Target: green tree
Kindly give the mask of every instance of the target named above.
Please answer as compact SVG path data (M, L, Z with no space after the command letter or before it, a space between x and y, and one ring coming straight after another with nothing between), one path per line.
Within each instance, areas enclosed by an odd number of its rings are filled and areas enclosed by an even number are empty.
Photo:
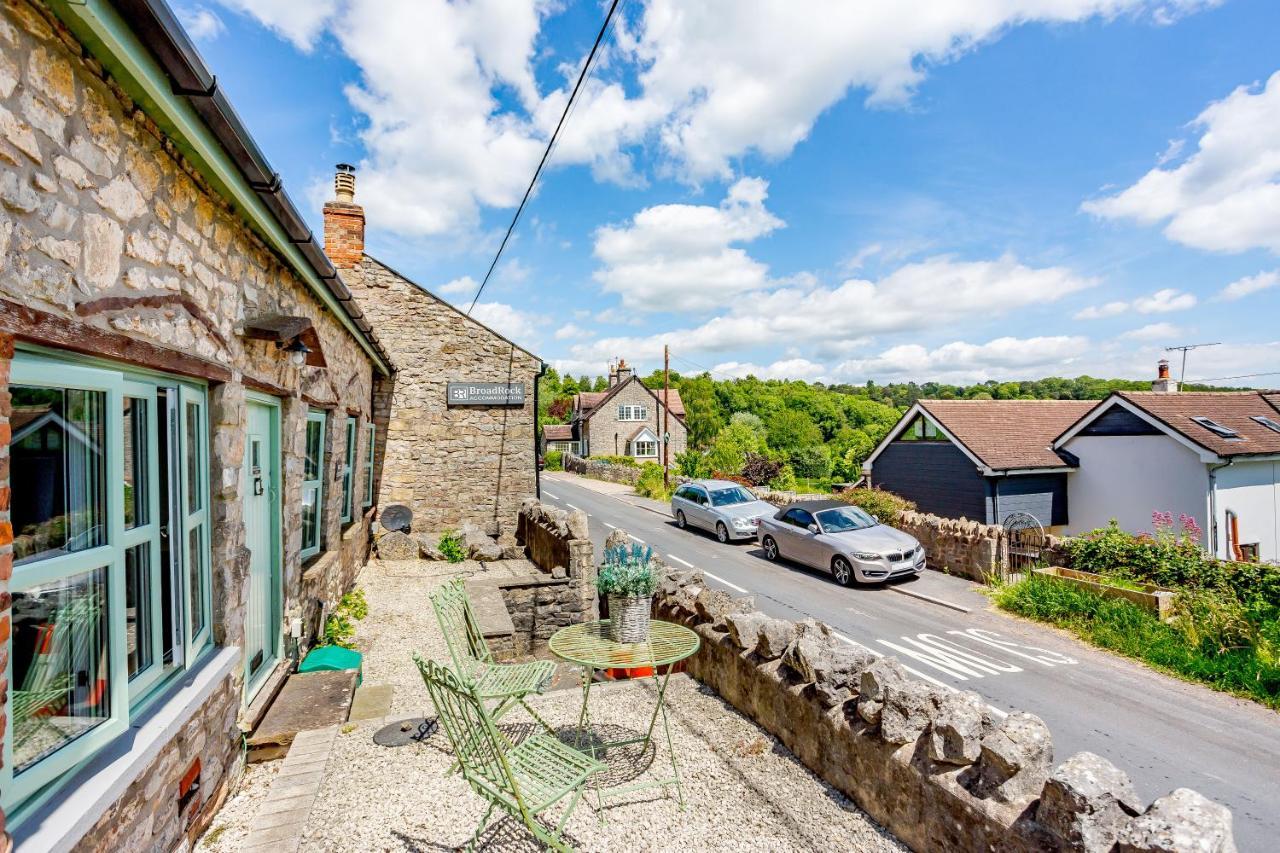
M824 442L821 431L810 417L802 412L790 409L783 409L770 416L767 422L768 443L774 448L783 451L789 451Z
M735 476L740 473L746 460L747 454L759 454L764 448L764 443L760 435L748 425L741 423L731 423L718 432L707 455L707 461L714 471Z
M715 384L707 373L700 376L682 379L678 388L685 410L685 422L689 435L689 442L692 447L705 448L709 446L716 435L725 425L725 419L720 411L715 391Z

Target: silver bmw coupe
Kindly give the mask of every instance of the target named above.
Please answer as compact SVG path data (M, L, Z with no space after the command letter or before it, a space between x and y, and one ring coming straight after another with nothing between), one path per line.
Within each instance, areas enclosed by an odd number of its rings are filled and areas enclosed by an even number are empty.
M925 550L915 537L884 524L860 508L835 500L816 500L792 504L761 520L757 532L757 540L769 560L785 559L830 572L838 583L847 586L853 583L876 583L919 573L925 566Z

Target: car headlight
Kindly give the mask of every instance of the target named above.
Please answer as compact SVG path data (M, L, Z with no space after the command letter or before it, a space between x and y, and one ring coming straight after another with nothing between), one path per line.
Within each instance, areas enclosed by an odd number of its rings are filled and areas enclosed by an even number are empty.
M748 528L752 526L752 523L750 519L742 518L734 518L732 522L735 527L744 528Z
M873 552L853 552L852 555L854 559L865 561L881 560L881 555Z

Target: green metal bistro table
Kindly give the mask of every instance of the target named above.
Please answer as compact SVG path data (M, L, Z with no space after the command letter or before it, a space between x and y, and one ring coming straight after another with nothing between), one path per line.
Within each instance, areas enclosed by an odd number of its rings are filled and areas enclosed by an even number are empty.
M672 777L617 787L606 792L611 797L622 795L644 788L675 786L681 810L684 802L678 767L665 707L665 692L673 665L695 654L700 647L700 638L694 631L676 624L655 620L650 622L650 638L647 643L621 644L609 638L609 620L596 620L559 629L549 640L549 649L560 658L583 668L583 700L577 729L579 742L590 724L589 700L594 671L610 669L649 669L657 687L657 700L646 731L643 736L602 743L591 742L590 750L594 758L597 750L639 743L646 750L651 742L657 719L661 716L672 768ZM602 806L605 791L598 791L598 800ZM664 667L666 671L660 675L659 670Z

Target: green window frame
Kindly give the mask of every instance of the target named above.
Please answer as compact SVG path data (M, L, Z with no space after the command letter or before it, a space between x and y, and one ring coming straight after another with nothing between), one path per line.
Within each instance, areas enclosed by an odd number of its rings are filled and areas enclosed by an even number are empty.
M353 520L353 477L356 455L357 418L349 415L346 420L345 433L346 442L342 472L342 509L341 520L344 525Z
M364 497L362 503L363 509L372 506L374 499L374 467L376 436L376 426L372 422L365 425L366 438L364 482Z
M128 728L132 712L211 643L207 403L205 388L164 374L136 371L102 360L25 347L16 352L10 371L10 394L51 401L49 411L62 414L48 440L59 439L55 452L41 444L42 459L22 458L21 445L11 438L10 451L15 463L43 465L62 472L59 498L49 497L51 513L61 504L62 513L24 525L30 553L15 557L10 593L26 602L26 625L16 622L9 643L7 678L14 685L16 655L23 654L26 670L6 701L0 805L10 812L56 780L69 774ZM169 474L170 526L184 533L169 565L162 565L161 463ZM62 738L41 750L39 733L54 703L68 712L61 718L81 724L80 731L56 730ZM29 470L11 481L15 501L37 500ZM165 407L170 457L160 460L161 406ZM165 600L161 583L167 572L173 589L188 581L188 588Z
M304 468L302 488L302 541L301 558L306 559L319 554L323 540L324 508L325 436L327 413L322 410L310 409L307 416L304 449ZM311 507L309 519L307 507Z

